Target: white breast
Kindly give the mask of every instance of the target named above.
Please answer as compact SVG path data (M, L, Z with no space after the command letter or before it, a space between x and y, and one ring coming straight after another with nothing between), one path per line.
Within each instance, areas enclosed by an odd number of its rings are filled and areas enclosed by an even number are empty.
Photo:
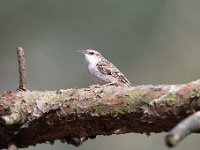
M87 67L90 77L91 75L92 80L95 84L99 84L102 85L106 84L110 82L109 78L105 75L102 74L98 69L96 65L98 62L98 58L94 57L95 56L85 55L85 58L87 62Z

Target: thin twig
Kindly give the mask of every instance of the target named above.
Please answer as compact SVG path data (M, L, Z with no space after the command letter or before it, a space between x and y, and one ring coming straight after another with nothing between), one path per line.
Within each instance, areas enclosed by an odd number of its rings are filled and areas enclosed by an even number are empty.
M194 132L196 132L200 130L200 111L199 111L195 113L185 119L172 129L166 136L166 142L167 146L172 147L174 147L176 145L183 139L188 135Z
M27 81L25 80L27 80L26 77L27 79L26 74L26 68L25 55L24 51L22 47L17 47L17 54L19 69L19 86L18 90L21 90L26 91L26 90L25 86Z

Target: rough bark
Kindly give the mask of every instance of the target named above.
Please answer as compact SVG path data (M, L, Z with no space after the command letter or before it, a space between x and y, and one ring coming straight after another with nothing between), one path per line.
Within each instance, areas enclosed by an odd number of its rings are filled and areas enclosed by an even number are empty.
M25 147L58 139L64 140L69 143L70 139L100 135L122 134L130 132L141 133L160 132L167 131L174 127L178 122L199 109L200 107L200 80L188 83L189 84L173 85L156 85L158 86L147 85L128 88L124 87L107 86L86 88L82 89L72 89L53 91L27 91L5 92L0 95L0 112L1 116L0 139L0 148L8 148L9 143L13 143L18 147Z

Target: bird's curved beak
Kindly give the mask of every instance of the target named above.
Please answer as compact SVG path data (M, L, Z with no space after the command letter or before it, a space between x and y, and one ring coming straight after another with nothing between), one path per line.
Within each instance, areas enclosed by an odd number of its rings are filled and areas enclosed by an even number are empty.
M85 50L79 50L77 51L83 54L85 53Z

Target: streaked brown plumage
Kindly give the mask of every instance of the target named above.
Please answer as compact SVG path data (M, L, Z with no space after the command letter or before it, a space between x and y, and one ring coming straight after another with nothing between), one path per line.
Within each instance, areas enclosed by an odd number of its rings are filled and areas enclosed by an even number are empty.
M82 51L85 57L87 63L87 67L90 75L92 79L95 84L99 84L102 85L112 83L116 83L120 86L132 86L132 85L124 75L124 74L119 71L116 66L111 63L98 52L95 50L91 49L87 49L87 50Z

